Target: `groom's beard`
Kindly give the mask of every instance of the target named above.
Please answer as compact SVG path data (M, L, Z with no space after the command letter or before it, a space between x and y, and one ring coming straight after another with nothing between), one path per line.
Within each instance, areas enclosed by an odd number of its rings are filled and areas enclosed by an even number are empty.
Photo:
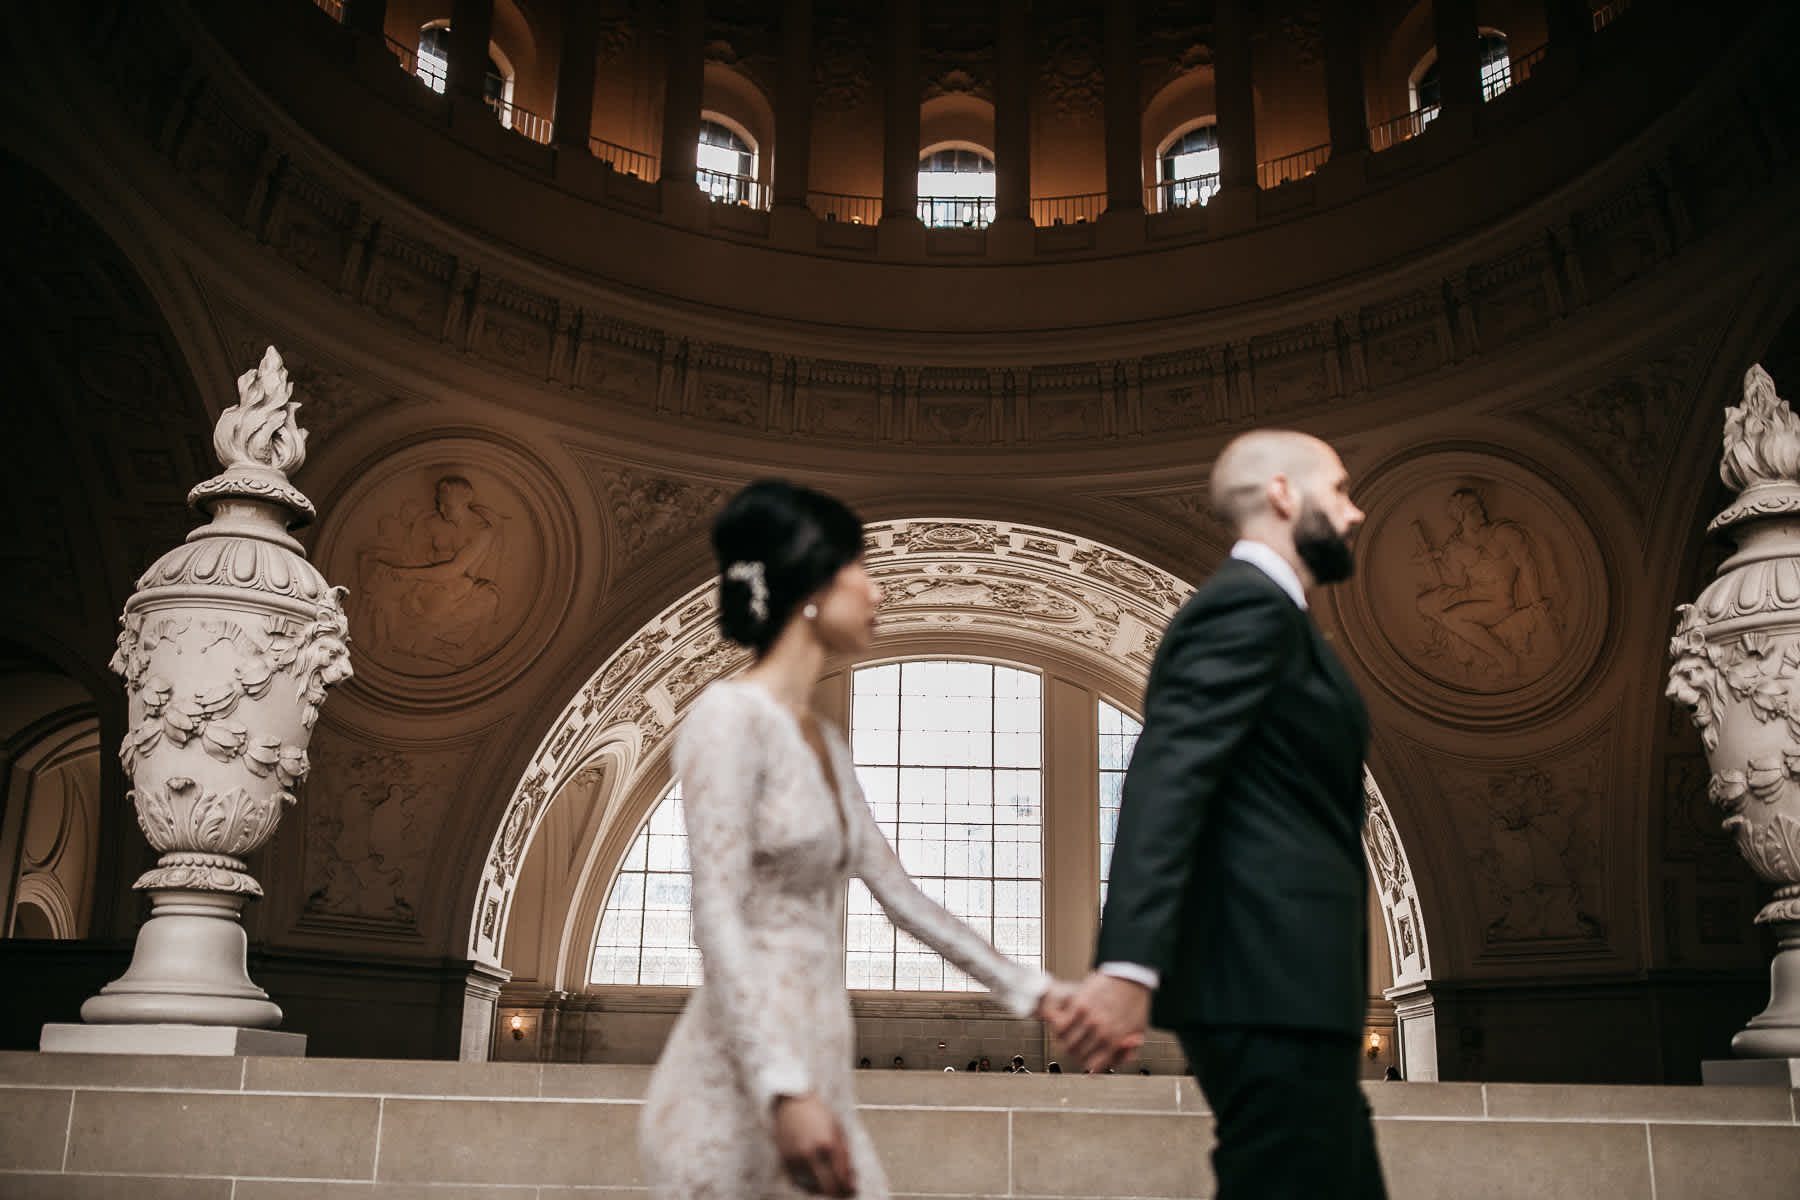
M1324 511L1309 500L1304 502L1294 528L1294 539L1296 552L1317 583L1323 585L1337 583L1349 578L1354 572L1354 559L1348 541L1334 529Z

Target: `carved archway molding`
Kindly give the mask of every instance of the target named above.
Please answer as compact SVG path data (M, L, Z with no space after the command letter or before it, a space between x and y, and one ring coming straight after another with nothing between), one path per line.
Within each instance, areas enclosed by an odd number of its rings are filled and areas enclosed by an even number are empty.
M1192 591L1192 586L1152 564L1090 539L1042 527L984 519L912 518L869 523L864 532L869 572L883 590L881 655L907 645L951 637L995 641L1081 664L1094 677L1113 680L1126 692L1140 692L1163 629ZM662 767L658 750L689 704L707 684L741 669L749 655L720 637L715 619L714 582L709 580L684 594L626 639L570 700L543 738L507 802L485 858L470 923L469 958L497 967L501 964L514 890L532 840L554 800L601 757L609 758L615 782L608 790L611 805L639 793L645 775ZM1425 924L1408 856L1378 786L1365 770L1365 850L1380 897L1398 984L1424 980L1430 971Z

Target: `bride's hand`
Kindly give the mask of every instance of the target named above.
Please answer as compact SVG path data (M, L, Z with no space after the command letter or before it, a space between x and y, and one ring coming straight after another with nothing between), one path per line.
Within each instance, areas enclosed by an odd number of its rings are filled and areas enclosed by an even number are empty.
M1051 982L1037 1002L1033 1015L1050 1027L1053 1033L1059 1032L1064 1022L1066 1007L1075 995L1075 984L1057 979Z
M797 1186L810 1193L833 1197L852 1197L856 1194L854 1172L842 1128L830 1111L815 1095L808 1095L777 1098L774 1109L774 1140L785 1170Z

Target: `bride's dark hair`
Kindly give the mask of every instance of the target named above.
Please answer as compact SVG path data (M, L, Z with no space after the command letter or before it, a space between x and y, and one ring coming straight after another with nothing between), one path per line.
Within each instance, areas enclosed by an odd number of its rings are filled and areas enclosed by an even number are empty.
M863 552L863 524L853 511L832 496L780 480L759 480L731 497L712 523L711 539L720 571L719 620L724 637L752 649L759 657L767 651L798 607Z

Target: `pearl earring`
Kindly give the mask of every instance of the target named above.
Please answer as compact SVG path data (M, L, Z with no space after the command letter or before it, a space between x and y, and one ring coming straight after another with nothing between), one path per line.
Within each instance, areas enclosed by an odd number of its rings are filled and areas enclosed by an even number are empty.
M810 621L817 619L819 612L818 608L816 604L808 603L803 607L802 614L804 618Z

